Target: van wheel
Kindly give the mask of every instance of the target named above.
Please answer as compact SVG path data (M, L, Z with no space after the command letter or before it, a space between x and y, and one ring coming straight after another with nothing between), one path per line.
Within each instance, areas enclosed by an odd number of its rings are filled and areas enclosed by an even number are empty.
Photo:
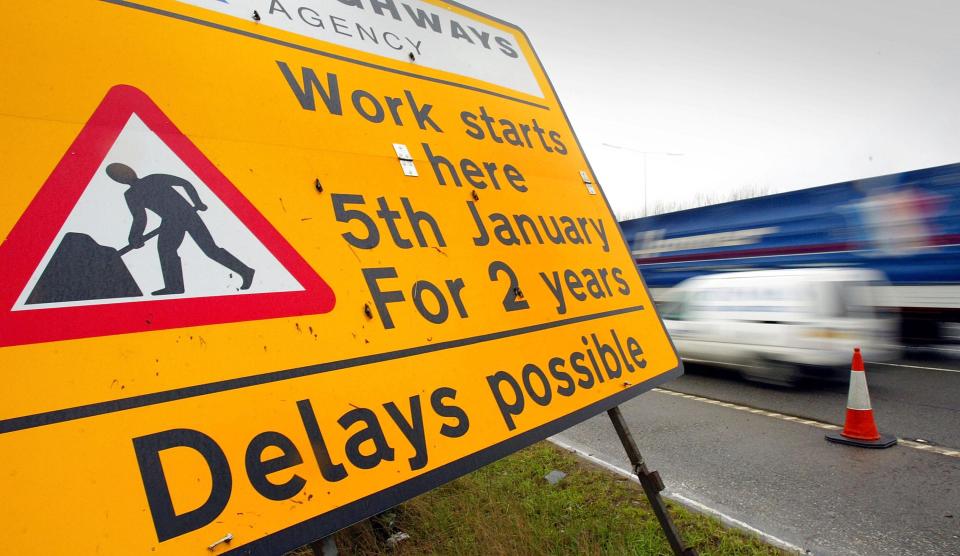
M797 367L789 363L778 361L764 360L757 363L755 368L745 369L741 374L748 380L761 383L779 386L790 387L795 387L800 383L803 375Z

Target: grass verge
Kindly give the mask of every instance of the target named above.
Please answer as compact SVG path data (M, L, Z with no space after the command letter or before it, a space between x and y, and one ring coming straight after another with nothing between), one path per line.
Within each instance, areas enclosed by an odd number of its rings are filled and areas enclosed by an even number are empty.
M403 504L377 517L339 532L335 539L341 554L374 555L452 554L461 555L633 554L638 555L671 554L669 546L639 485L589 464L549 443L541 442ZM787 553L739 530L727 529L717 520L669 503L669 509L684 539L702 555L783 555ZM557 485L550 485L543 477L555 468L568 474ZM411 536L392 548L384 539L399 530ZM311 554L308 547L294 553L304 556Z

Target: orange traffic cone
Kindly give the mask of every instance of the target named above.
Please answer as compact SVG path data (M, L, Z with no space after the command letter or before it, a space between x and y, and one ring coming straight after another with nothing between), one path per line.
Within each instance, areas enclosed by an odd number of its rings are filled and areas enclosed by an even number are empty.
M854 348L846 412L845 424L841 433L832 433L825 435L828 441L862 447L873 448L886 448L896 444L897 440L894 436L880 434L876 426L870 401L863 361L859 347Z

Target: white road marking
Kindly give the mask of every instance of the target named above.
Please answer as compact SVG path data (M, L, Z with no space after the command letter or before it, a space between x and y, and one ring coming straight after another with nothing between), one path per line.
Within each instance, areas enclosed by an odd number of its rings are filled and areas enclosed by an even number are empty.
M662 493L665 498L672 500L695 511L715 517L725 524L748 532L760 537L767 542L790 552L801 554L806 554L810 552L800 547L754 527L745 522L690 498L667 489ZM563 449L567 450L592 463L639 484L637 476L630 471L601 459L554 436L547 439L552 443Z
M870 365L879 365L888 366L909 368L913 369L928 370L948 372L956 373L960 373L960 369L950 369L919 366L889 363L875 362L867 361L866 363Z
M925 346L920 349L925 350L940 351L949 352L953 352L960 353L960 349L956 348L947 347L940 345L942 346ZM904 346L897 345L885 344L878 347L882 347L894 349L900 349ZM957 336L947 336L953 338Z
M930 370L947 372L960 373L960 369L950 369L930 367L906 365L897 363L890 363L870 361L865 362L870 365L879 365L899 367L924 370ZM684 358L685 362L702 363L715 365L728 366L756 369L762 369L762 367L752 365L723 362L711 360L691 358Z
M793 422L826 430L836 431L842 428L836 425L779 413L762 409L733 404L713 399L661 388L654 388L650 391L700 402L715 405L790 422ZM960 458L960 450L927 444L899 438L897 443L911 448L935 453L950 457Z

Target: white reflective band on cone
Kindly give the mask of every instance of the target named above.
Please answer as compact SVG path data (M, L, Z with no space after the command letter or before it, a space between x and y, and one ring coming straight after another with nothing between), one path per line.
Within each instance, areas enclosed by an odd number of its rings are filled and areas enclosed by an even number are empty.
M847 408L855 410L868 410L872 409L871 407L865 373L858 371L851 371L850 384L848 395Z

